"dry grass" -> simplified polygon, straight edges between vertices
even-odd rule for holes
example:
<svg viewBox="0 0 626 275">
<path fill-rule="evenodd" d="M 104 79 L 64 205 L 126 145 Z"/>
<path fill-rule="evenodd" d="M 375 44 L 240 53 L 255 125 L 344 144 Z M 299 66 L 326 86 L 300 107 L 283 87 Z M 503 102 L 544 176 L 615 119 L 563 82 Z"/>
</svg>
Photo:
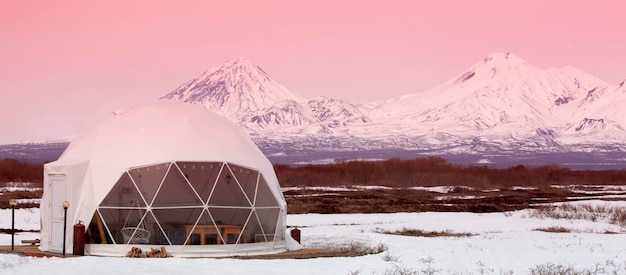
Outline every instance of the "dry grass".
<svg viewBox="0 0 626 275">
<path fill-rule="evenodd" d="M 590 268 L 575 268 L 574 266 L 568 265 L 549 263 L 542 264 L 536 265 L 530 268 L 528 274 L 535 275 L 583 275 L 606 274 L 626 274 L 626 266 L 622 264 L 617 263 L 612 260 L 608 260 L 604 262 L 596 263 L 594 267 Z"/>
<path fill-rule="evenodd" d="M 465 212 L 482 213 L 499 212 L 519 210 L 528 208 L 540 198 L 544 202 L 557 202 L 566 201 L 568 197 L 577 195 L 568 189 L 548 187 L 517 189 L 507 188 L 498 190 L 460 187 L 453 187 L 450 192 L 445 194 L 423 190 L 419 190 L 407 188 L 363 189 L 356 191 L 335 191 L 331 192 L 318 189 L 309 189 L 305 188 L 293 189 L 283 192 L 287 201 L 289 214 L 320 213 L 326 214 L 333 213 L 383 213 L 406 212 L 424 212 L 428 211 L 441 212 Z"/>
<path fill-rule="evenodd" d="M 388 245 L 381 243 L 376 244 L 378 245 L 371 246 L 365 243 L 357 242 L 351 242 L 340 247 L 340 250 L 348 250 L 348 256 L 359 256 L 371 254 L 378 254 L 388 250 Z"/>
<path fill-rule="evenodd" d="M 543 206 L 537 207 L 531 211 L 530 217 L 541 218 L 563 219 L 572 220 L 586 220 L 595 222 L 596 221 L 605 220 L 612 224 L 623 226 L 626 226 L 626 209 L 617 206 L 582 204 L 563 204 L 555 206 Z"/>
<path fill-rule="evenodd" d="M 400 230 L 393 230 L 375 229 L 374 232 L 384 234 L 388 234 L 405 236 L 422 237 L 466 237 L 475 236 L 475 234 L 469 233 L 458 233 L 451 230 L 439 231 L 427 231 L 416 229 L 404 228 Z"/>
<path fill-rule="evenodd" d="M 547 232 L 552 233 L 570 233 L 571 231 L 570 229 L 558 226 L 551 226 L 553 227 L 540 228 L 532 229 L 535 231 Z"/>
<path fill-rule="evenodd" d="M 339 243 L 322 247 L 312 248 L 315 249 L 320 249 L 332 251 L 342 251 L 345 253 L 341 256 L 349 257 L 353 257 L 366 255 L 373 254 L 378 254 L 388 250 L 388 245 L 381 243 L 372 246 L 367 243 L 355 241 L 351 241 L 346 243 Z"/>
</svg>

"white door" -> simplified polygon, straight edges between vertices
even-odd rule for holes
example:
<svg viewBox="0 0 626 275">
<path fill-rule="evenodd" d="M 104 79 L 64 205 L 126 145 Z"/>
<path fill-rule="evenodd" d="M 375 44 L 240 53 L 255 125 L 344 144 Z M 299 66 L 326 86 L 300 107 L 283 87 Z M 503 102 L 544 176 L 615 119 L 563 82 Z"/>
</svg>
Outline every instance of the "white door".
<svg viewBox="0 0 626 275">
<path fill-rule="evenodd" d="M 51 236 L 50 251 L 62 251 L 63 245 L 64 212 L 62 204 L 66 199 L 66 184 L 65 175 L 59 175 L 51 178 L 49 189 L 51 190 Z"/>
</svg>

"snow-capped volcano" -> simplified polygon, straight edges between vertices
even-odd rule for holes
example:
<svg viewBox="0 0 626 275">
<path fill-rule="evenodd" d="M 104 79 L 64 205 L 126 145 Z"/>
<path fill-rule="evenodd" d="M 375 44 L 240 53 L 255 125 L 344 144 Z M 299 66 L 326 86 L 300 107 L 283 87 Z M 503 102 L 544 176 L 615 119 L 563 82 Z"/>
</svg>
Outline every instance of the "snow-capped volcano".
<svg viewBox="0 0 626 275">
<path fill-rule="evenodd" d="M 220 67 L 209 70 L 197 78 L 186 83 L 162 98 L 178 100 L 200 105 L 219 113 L 251 132 L 271 132 L 276 131 L 280 133 L 333 134 L 332 128 L 337 128 L 357 123 L 366 123 L 369 119 L 355 105 L 346 101 L 320 97 L 311 100 L 307 100 L 294 93 L 290 92 L 286 87 L 271 79 L 268 74 L 259 67 L 252 64 L 248 61 L 241 58 L 229 61 Z"/>
<path fill-rule="evenodd" d="M 166 99 L 172 99 L 200 105 L 217 112 L 227 117 L 237 119 L 255 110 L 272 106 L 278 102 L 288 100 L 303 102 L 307 100 L 290 91 L 284 86 L 270 78 L 268 74 L 259 67 L 252 64 L 248 61 L 240 58 L 225 62 L 221 67 L 208 70 L 198 77 L 185 83 L 170 93 L 161 98 Z"/>
<path fill-rule="evenodd" d="M 619 149 L 626 138 L 626 116 L 620 115 L 626 107 L 626 92 L 623 83 L 616 87 L 573 67 L 543 69 L 536 67 L 519 57 L 509 53 L 493 53 L 448 81 L 429 90 L 363 105 L 359 105 L 343 100 L 322 97 L 306 100 L 272 79 L 261 69 L 242 59 L 228 61 L 223 66 L 208 71 L 163 97 L 198 104 L 222 114 L 246 129 L 259 144 L 265 144 L 273 150 L 323 150 L 336 151 L 398 148 L 405 150 L 443 150 L 449 153 L 465 153 L 495 151 L 560 151 L 577 150 L 576 144 L 582 144 L 588 152 L 596 143 Z M 590 143 L 591 137 L 602 135 L 601 140 Z"/>
<path fill-rule="evenodd" d="M 570 67 L 559 69 L 540 69 L 509 53 L 496 53 L 488 56 L 478 63 L 449 81 L 428 91 L 404 96 L 394 99 L 367 105 L 379 116 L 394 117 L 408 124 L 415 124 L 418 128 L 438 130 L 456 134 L 476 134 L 493 131 L 498 132 L 510 130 L 532 132 L 537 128 L 553 128 L 560 127 L 568 122 L 572 114 L 590 90 L 610 86 L 601 80 Z M 509 124 L 513 127 L 503 127 Z"/>
</svg>

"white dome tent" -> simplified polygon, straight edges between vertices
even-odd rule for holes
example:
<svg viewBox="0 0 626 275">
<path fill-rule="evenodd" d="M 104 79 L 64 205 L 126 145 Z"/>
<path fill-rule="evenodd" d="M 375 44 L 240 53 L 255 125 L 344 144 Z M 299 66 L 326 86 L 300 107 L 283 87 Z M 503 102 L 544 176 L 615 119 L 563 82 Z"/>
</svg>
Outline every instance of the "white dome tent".
<svg viewBox="0 0 626 275">
<path fill-rule="evenodd" d="M 63 201 L 71 202 L 67 212 L 66 251 L 73 251 L 73 225 L 83 221 L 87 227 L 85 252 L 90 255 L 123 256 L 135 245 L 145 251 L 164 246 L 174 257 L 192 257 L 246 255 L 277 253 L 285 250 L 285 233 L 286 203 L 271 164 L 246 133 L 225 119 L 199 106 L 172 101 L 162 100 L 118 112 L 98 125 L 76 137 L 58 160 L 44 165 L 44 192 L 41 204 L 41 251 L 61 251 L 63 247 Z"/>
</svg>

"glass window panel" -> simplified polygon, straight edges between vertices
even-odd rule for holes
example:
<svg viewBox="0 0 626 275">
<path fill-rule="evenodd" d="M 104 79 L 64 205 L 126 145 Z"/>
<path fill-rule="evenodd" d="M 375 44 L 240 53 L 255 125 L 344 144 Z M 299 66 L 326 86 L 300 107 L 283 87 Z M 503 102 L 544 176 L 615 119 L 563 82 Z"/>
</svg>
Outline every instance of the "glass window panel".
<svg viewBox="0 0 626 275">
<path fill-rule="evenodd" d="M 258 189 L 255 201 L 255 206 L 260 207 L 278 207 L 279 205 L 274 195 L 270 190 L 267 183 L 262 176 L 261 178 L 260 176 L 259 182 Z"/>
<path fill-rule="evenodd" d="M 256 188 L 259 172 L 251 169 L 246 168 L 231 164 L 228 164 L 232 173 L 232 175 L 236 181 L 241 187 L 249 200 L 252 202 L 256 191 Z"/>
<path fill-rule="evenodd" d="M 221 232 L 223 236 L 223 242 L 226 243 L 231 244 L 236 242 L 240 235 L 252 209 L 221 208 L 209 208 L 210 215 L 215 221 Z M 242 239 L 242 242 L 247 242 L 247 239 Z"/>
<path fill-rule="evenodd" d="M 151 212 L 148 212 L 143 222 L 143 229 L 149 231 L 148 244 L 159 245 L 166 245 L 170 244 L 167 237 L 163 233 L 160 228 L 158 223 Z"/>
<path fill-rule="evenodd" d="M 103 201 L 87 229 L 88 243 L 144 243 L 158 245 L 228 244 L 258 242 L 270 242 L 275 239 L 284 239 L 284 233 L 274 237 L 280 212 L 279 204 L 258 171 L 235 165 L 213 162 L 177 162 L 173 164 L 161 164 L 131 169 L 123 174 Z M 204 211 L 203 201 L 206 197 L 210 208 Z M 125 226 L 131 228 L 130 235 L 122 233 Z M 258 207 L 268 207 L 252 211 L 252 202 Z M 146 211 L 151 203 L 151 211 Z M 131 238 L 141 237 L 138 241 Z M 142 199 L 141 194 L 147 199 Z"/>
<path fill-rule="evenodd" d="M 267 242 L 266 237 L 260 225 L 259 219 L 256 211 L 252 211 L 250 218 L 244 230 L 244 236 L 242 236 L 242 243 L 246 242 L 250 243 L 251 242 Z"/>
<path fill-rule="evenodd" d="M 268 241 L 273 241 L 280 212 L 280 208 L 274 208 L 272 209 L 256 209 L 256 211 L 259 221 Z"/>
<path fill-rule="evenodd" d="M 239 225 L 243 226 L 247 219 L 251 209 L 222 208 L 209 208 L 209 211 L 216 224 Z"/>
<path fill-rule="evenodd" d="M 106 229 L 98 211 L 95 211 L 94 215 L 90 223 L 86 229 L 86 243 L 91 244 L 108 244 L 113 243 L 110 237 L 108 230 Z"/>
<path fill-rule="evenodd" d="M 190 245 L 209 245 L 222 244 L 223 242 L 222 234 L 219 229 L 213 222 L 211 218 L 210 213 L 203 211 L 199 220 L 196 226 L 191 225 L 186 227 L 186 231 L 188 239 L 187 244 Z"/>
<path fill-rule="evenodd" d="M 107 195 L 101 204 L 101 206 L 120 207 L 133 207 L 137 206 L 141 207 L 145 207 L 145 202 L 141 198 L 135 186 L 132 182 L 128 174 L 125 172 Z"/>
<path fill-rule="evenodd" d="M 274 241 L 284 241 L 285 239 L 285 232 L 283 231 L 279 231 L 275 233 L 274 237 Z M 285 228 L 285 225 L 283 221 L 279 220 L 278 228 Z"/>
<path fill-rule="evenodd" d="M 191 187 L 184 178 L 184 177 L 174 165 L 167 174 L 160 189 L 159 189 L 152 206 L 153 207 L 182 206 L 203 206 L 203 204 L 199 197 L 196 195 Z"/>
<path fill-rule="evenodd" d="M 144 220 L 147 212 L 146 209 L 125 209 L 121 212 L 129 212 L 126 216 L 125 222 L 123 226 L 120 230 L 122 234 L 123 238 L 123 243 L 140 243 L 142 244 L 149 243 L 151 233 L 147 231 L 147 229 Z"/>
<path fill-rule="evenodd" d="M 208 202 L 209 206 L 239 206 L 250 207 L 251 205 L 244 193 L 231 174 L 231 171 L 225 166 L 220 175 L 214 189 Z"/>
<path fill-rule="evenodd" d="M 153 209 L 152 211 L 155 217 L 159 222 L 161 226 L 173 245 L 183 245 L 186 239 L 187 234 L 195 223 L 202 212 L 203 208 L 181 208 L 179 209 Z"/>
<path fill-rule="evenodd" d="M 178 166 L 196 191 L 200 196 L 204 202 L 206 202 L 219 174 L 219 172 L 223 164 L 224 163 L 210 162 L 177 162 Z"/>
<path fill-rule="evenodd" d="M 279 214 L 279 220 L 278 218 L 277 228 L 278 232 L 275 233 L 275 237 L 274 240 L 277 241 L 284 241 L 285 233 L 287 233 L 283 230 L 286 228 L 285 219 L 280 219 L 280 218 L 282 214 Z M 281 212 L 283 211 L 279 211 L 279 213 Z"/>
<path fill-rule="evenodd" d="M 160 164 L 137 168 L 131 169 L 130 168 L 129 173 L 137 185 L 140 191 L 143 195 L 147 203 L 150 204 L 152 201 L 156 192 L 164 177 L 167 172 L 170 165 L 169 163 L 163 163 L 165 164 Z"/>
<path fill-rule="evenodd" d="M 129 213 L 129 209 L 118 209 L 100 208 L 99 210 L 103 222 L 106 227 L 110 231 L 112 236 L 115 243 L 124 243 L 123 234 L 122 236 L 121 230 Z"/>
</svg>

